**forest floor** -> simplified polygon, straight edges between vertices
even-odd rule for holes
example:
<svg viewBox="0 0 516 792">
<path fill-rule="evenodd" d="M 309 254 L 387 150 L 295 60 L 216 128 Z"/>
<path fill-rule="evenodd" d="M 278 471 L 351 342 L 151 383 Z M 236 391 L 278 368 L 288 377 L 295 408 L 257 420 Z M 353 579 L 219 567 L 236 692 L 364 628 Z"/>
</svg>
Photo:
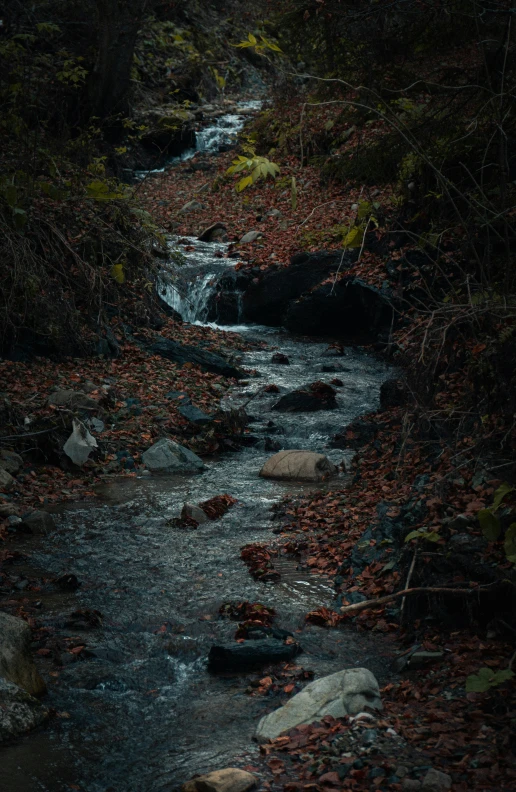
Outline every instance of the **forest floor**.
<svg viewBox="0 0 516 792">
<path fill-rule="evenodd" d="M 511 749 L 516 721 L 513 680 L 484 692 L 465 692 L 466 678 L 484 666 L 495 673 L 508 667 L 514 657 L 514 631 L 499 612 L 499 599 L 485 600 L 480 588 L 512 577 L 513 566 L 499 541 L 485 542 L 477 519 L 478 511 L 488 507 L 502 481 L 479 463 L 477 442 L 469 436 L 455 443 L 411 436 L 411 405 L 389 407 L 365 418 L 371 429 L 367 442 L 351 427 L 348 441 L 357 449 L 350 488 L 285 502 L 277 514 L 281 525 L 272 541 L 255 549 L 258 555 L 266 553 L 271 567 L 277 554 L 292 554 L 314 574 L 335 580 L 340 599 L 335 611 L 323 609 L 307 614 L 307 619 L 334 629 L 371 630 L 395 634 L 401 658 L 415 650 L 433 653 L 423 671 L 406 667 L 402 681 L 386 685 L 382 692 L 385 710 L 379 719 L 364 723 L 327 719 L 263 747 L 263 763 L 257 770 L 267 788 L 284 792 L 370 789 L 415 790 L 431 766 L 451 776 L 456 792 L 515 789 L 516 777 Z M 1 361 L 2 396 L 11 413 L 37 427 L 56 412 L 46 401 L 54 388 L 84 389 L 99 403 L 99 415 L 107 426 L 102 436 L 104 459 L 88 462 L 79 476 L 56 465 L 26 466 L 16 477 L 16 488 L 1 495 L 0 506 L 14 506 L 14 513 L 92 495 L 101 475 L 136 475 L 141 453 L 164 432 L 200 452 L 213 449 L 213 440 L 192 435 L 176 404 L 165 396 L 172 389 L 186 392 L 196 407 L 213 412 L 230 382 L 187 365 L 181 368 L 142 351 L 118 333 L 123 355 L 113 360 L 89 359 L 56 364 L 41 360 L 31 364 Z M 233 156 L 230 152 L 219 156 L 215 170 L 195 169 L 202 157 L 144 181 L 137 191 L 160 226 L 183 237 L 196 234 L 216 221 L 225 223 L 231 243 L 228 254 L 238 252 L 242 265 L 266 269 L 271 262 L 286 264 L 296 251 L 340 248 L 343 225 L 353 223 L 356 202 L 367 196 L 361 188 L 321 185 L 317 168 L 309 166 L 300 171 L 287 161 L 276 184 L 265 182 L 235 197 L 234 181 L 224 174 Z M 341 613 L 339 608 L 357 600 L 390 594 L 410 585 L 455 587 L 476 592 L 455 606 L 429 595 L 406 601 L 405 611 L 388 606 L 365 609 L 355 617 Z M 184 343 L 237 352 L 244 347 L 241 338 L 234 334 L 170 322 L 160 332 Z M 411 510 L 411 530 L 420 532 L 397 556 L 384 532 L 383 519 L 392 527 Z M 375 286 L 388 279 L 384 258 L 365 250 L 354 273 Z M 281 683 L 281 671 L 262 678 L 255 695 L 271 696 L 271 709 L 302 688 Z M 371 199 L 387 205 L 393 189 L 385 186 L 371 191 Z M 364 563 L 357 564 L 355 551 L 360 539 L 371 552 Z M 240 237 L 254 229 L 262 234 L 256 242 L 239 246 Z M 298 187 L 297 206 L 292 208 L 291 178 L 295 173 Z M 332 744 L 341 737 L 348 750 L 333 755 Z M 0 522 L 0 538 L 7 538 L 10 524 L 7 518 Z M 193 199 L 201 205 L 194 210 L 181 211 Z M 415 766 L 414 751 L 422 758 Z"/>
</svg>

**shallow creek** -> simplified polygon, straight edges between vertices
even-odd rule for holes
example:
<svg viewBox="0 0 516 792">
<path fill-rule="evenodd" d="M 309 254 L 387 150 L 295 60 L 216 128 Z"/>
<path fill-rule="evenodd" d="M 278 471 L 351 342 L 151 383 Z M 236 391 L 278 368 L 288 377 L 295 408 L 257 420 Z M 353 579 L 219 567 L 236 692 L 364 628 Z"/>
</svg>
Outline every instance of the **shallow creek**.
<svg viewBox="0 0 516 792">
<path fill-rule="evenodd" d="M 297 570 L 295 560 L 280 562 L 281 582 L 274 584 L 255 583 L 240 559 L 240 547 L 249 542 L 270 540 L 273 526 L 271 507 L 289 492 L 310 492 L 310 485 L 286 485 L 258 478 L 259 469 L 272 452 L 265 450 L 265 438 L 272 438 L 284 447 L 323 451 L 338 464 L 344 453 L 326 448 L 330 436 L 356 416 L 377 407 L 380 383 L 387 377 L 387 367 L 358 349 L 348 348 L 344 357 L 324 358 L 328 342 L 297 339 L 270 328 L 227 328 L 268 344 L 243 355 L 242 364 L 260 375 L 235 386 L 225 399 L 226 406 L 248 403 L 252 432 L 264 440 L 251 448 L 205 460 L 209 469 L 199 476 L 118 479 L 100 488 L 96 501 L 76 504 L 57 515 L 58 530 L 43 543 L 26 539 L 34 565 L 57 574 L 74 572 L 82 583 L 77 592 L 44 597 L 40 621 L 54 623 L 78 607 L 97 609 L 103 614 L 102 628 L 84 633 L 89 656 L 66 665 L 56 677 L 49 676 L 47 704 L 61 714 L 44 730 L 3 749 L 1 756 L 0 789 L 11 792 L 60 792 L 71 788 L 89 792 L 157 792 L 176 789 L 193 774 L 231 765 L 252 765 L 258 750 L 251 738 L 258 720 L 267 710 L 279 706 L 282 700 L 248 695 L 249 675 L 211 675 L 206 670 L 206 657 L 213 642 L 232 639 L 236 624 L 217 618 L 220 605 L 226 601 L 255 600 L 277 609 L 277 625 L 294 631 L 304 650 L 296 662 L 320 676 L 348 667 L 367 666 L 384 682 L 389 646 L 381 637 L 350 629 L 328 630 L 304 624 L 306 610 L 333 603 L 333 589 L 326 579 Z M 211 274 L 230 264 L 213 255 L 222 247 L 189 241 L 194 248 L 181 268 L 181 280 L 191 282 L 188 295 L 166 297 L 190 320 L 202 321 Z M 345 383 L 338 390 L 339 409 L 306 414 L 282 414 L 270 411 L 278 394 L 255 394 L 272 381 L 284 392 L 320 378 L 328 382 L 337 376 Z M 232 494 L 239 501 L 224 517 L 191 531 L 170 526 L 185 501 L 197 502 L 222 493 Z M 275 349 L 288 355 L 291 366 L 273 365 L 270 360 Z M 336 373 L 321 373 L 322 364 L 335 365 Z M 344 480 L 327 485 L 334 489 L 345 486 Z M 60 635 L 79 634 L 62 627 Z"/>
</svg>

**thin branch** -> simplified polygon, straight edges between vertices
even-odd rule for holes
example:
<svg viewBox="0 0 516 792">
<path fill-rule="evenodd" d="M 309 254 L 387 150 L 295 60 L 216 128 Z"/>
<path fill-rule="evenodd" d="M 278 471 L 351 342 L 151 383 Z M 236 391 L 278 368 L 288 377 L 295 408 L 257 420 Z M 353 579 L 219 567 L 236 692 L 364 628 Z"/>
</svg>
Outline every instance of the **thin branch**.
<svg viewBox="0 0 516 792">
<path fill-rule="evenodd" d="M 368 600 L 358 603 L 341 607 L 340 610 L 341 614 L 351 615 L 373 608 L 380 607 L 401 597 L 411 596 L 417 594 L 444 594 L 459 595 L 463 596 L 467 595 L 478 594 L 482 591 L 488 590 L 499 584 L 497 580 L 496 582 L 485 586 L 465 589 L 457 589 L 446 587 L 418 587 L 404 590 L 372 600 Z"/>
</svg>

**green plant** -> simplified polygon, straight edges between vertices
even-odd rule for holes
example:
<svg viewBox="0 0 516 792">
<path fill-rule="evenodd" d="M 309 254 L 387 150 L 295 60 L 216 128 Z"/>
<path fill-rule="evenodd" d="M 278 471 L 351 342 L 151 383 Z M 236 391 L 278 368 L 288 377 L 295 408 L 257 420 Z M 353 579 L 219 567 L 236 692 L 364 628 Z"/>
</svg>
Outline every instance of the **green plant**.
<svg viewBox="0 0 516 792">
<path fill-rule="evenodd" d="M 485 692 L 490 689 L 500 685 L 514 677 L 514 672 L 510 669 L 495 671 L 488 667 L 484 667 L 479 670 L 477 674 L 472 674 L 467 677 L 465 686 L 466 692 Z"/>
<path fill-rule="evenodd" d="M 239 193 L 260 179 L 266 179 L 269 177 L 275 179 L 280 170 L 279 166 L 265 157 L 256 155 L 253 150 L 250 156 L 239 155 L 236 159 L 232 161 L 232 165 L 227 169 L 226 173 L 232 175 L 241 173 L 250 172 L 249 175 L 244 176 L 236 183 L 235 188 Z"/>
<path fill-rule="evenodd" d="M 480 510 L 477 515 L 483 535 L 490 541 L 496 541 L 500 536 L 502 528 L 497 512 L 506 496 L 515 490 L 513 486 L 507 483 L 503 483 L 496 491 L 494 495 L 493 503 L 490 507 Z M 504 547 L 507 557 L 511 562 L 516 563 L 516 522 L 510 525 L 506 532 Z"/>
</svg>

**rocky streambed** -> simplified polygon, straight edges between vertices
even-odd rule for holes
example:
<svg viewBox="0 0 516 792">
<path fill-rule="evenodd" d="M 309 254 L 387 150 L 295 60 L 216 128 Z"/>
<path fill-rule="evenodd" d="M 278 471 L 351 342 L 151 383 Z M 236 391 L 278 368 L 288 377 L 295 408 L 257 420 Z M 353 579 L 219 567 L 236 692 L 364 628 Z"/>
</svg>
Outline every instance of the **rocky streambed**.
<svg viewBox="0 0 516 792">
<path fill-rule="evenodd" d="M 39 590 L 19 591 L 36 611 L 40 637 L 39 664 L 49 690 L 44 703 L 53 716 L 45 727 L 2 747 L 2 783 L 13 792 L 59 792 L 73 788 L 89 792 L 174 790 L 193 775 L 229 766 L 251 765 L 258 749 L 252 738 L 261 717 L 281 704 L 281 698 L 253 695 L 258 677 L 247 669 L 222 673 L 207 663 L 212 646 L 234 643 L 235 623 L 219 614 L 225 603 L 258 602 L 275 611 L 274 628 L 292 636 L 301 651 L 292 660 L 296 681 L 365 666 L 384 682 L 391 646 L 385 638 L 348 629 L 331 630 L 305 623 L 305 612 L 335 601 L 331 581 L 299 569 L 295 559 L 282 556 L 274 563 L 280 580 L 253 579 L 240 556 L 242 546 L 270 540 L 274 524 L 272 507 L 288 494 L 346 487 L 344 452 L 331 447 L 331 439 L 360 414 L 377 409 L 381 384 L 389 377 L 388 367 L 356 347 L 331 346 L 332 337 L 304 338 L 270 326 L 250 324 L 251 318 L 273 326 L 294 310 L 294 300 L 310 289 L 314 260 L 299 260 L 297 277 L 288 281 L 280 270 L 271 273 L 273 284 L 243 283 L 223 242 L 184 240 L 184 260 L 172 260 L 163 272 L 162 297 L 189 322 L 218 321 L 256 343 L 238 362 L 251 375 L 239 381 L 223 399 L 222 409 L 246 409 L 251 430 L 242 450 L 204 459 L 205 470 L 193 475 L 140 476 L 104 484 L 93 501 L 58 510 L 44 542 L 34 534 L 20 538 L 16 550 L 31 563 L 13 560 L 22 586 L 24 579 L 40 580 Z M 291 449 L 322 453 L 340 473 L 323 483 L 285 482 L 259 477 L 259 471 L 274 452 Z M 391 317 L 385 298 L 377 291 L 361 295 L 352 318 L 367 338 L 387 327 Z M 186 503 L 198 504 L 227 492 L 236 502 L 223 516 L 194 527 L 178 520 Z M 278 410 L 278 403 L 296 391 L 314 399 L 313 383 L 321 383 L 334 394 L 315 409 L 306 402 Z M 331 319 L 334 325 L 351 298 L 341 294 Z M 317 266 L 331 274 L 339 264 L 332 255 Z M 322 336 L 323 323 L 308 329 Z"/>
</svg>

